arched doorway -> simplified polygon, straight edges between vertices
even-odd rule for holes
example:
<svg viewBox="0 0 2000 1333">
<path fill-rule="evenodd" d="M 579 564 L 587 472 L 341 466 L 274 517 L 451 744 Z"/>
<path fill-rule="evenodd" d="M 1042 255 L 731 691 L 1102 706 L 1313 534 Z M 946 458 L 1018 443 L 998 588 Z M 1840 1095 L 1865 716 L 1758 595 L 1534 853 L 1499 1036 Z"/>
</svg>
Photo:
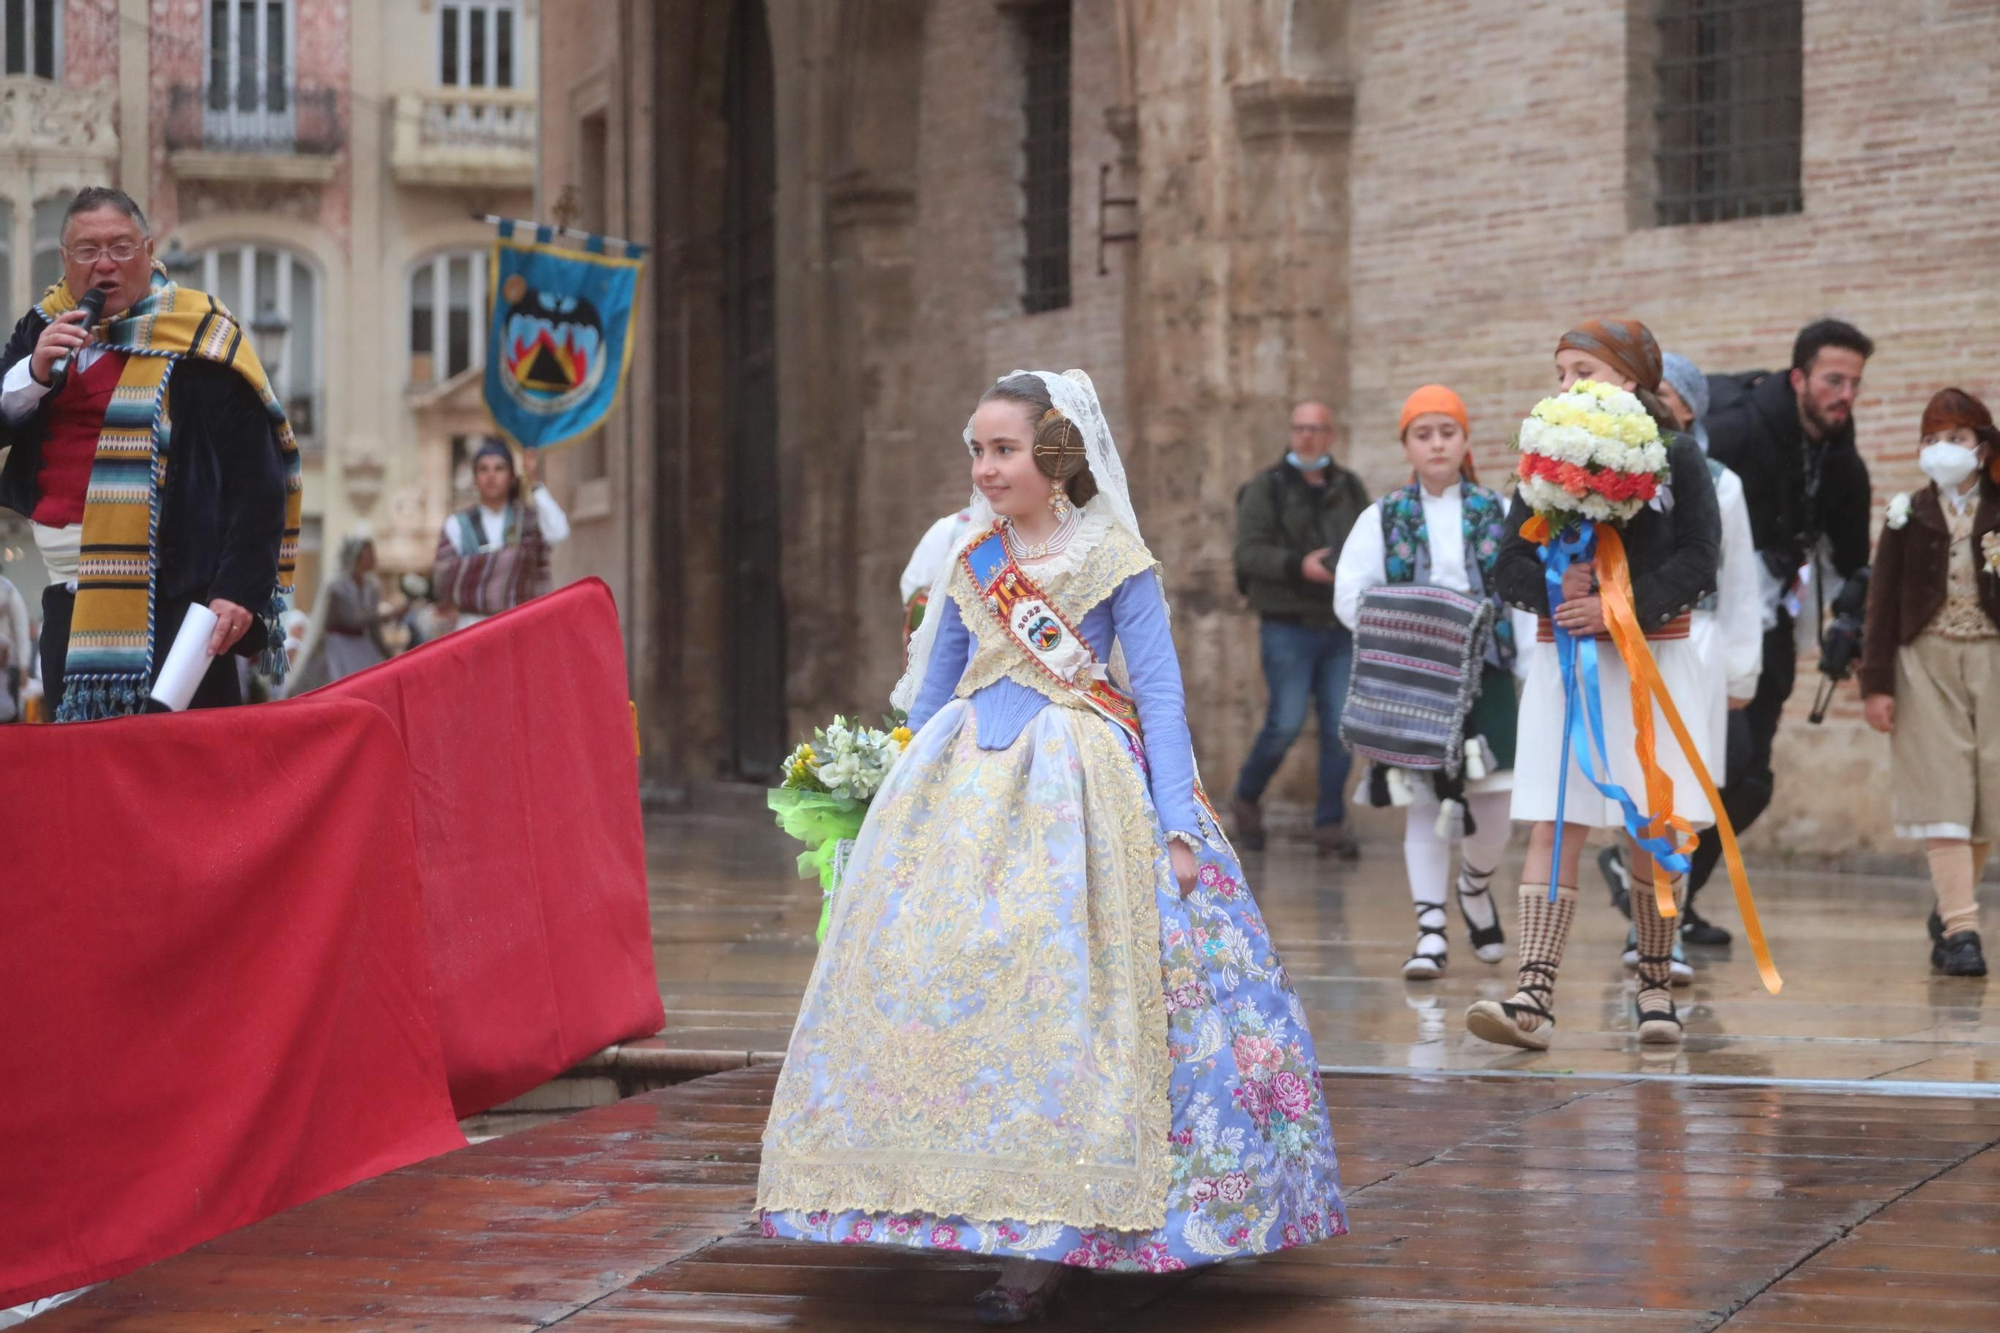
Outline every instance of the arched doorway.
<svg viewBox="0 0 2000 1333">
<path fill-rule="evenodd" d="M 763 0 L 736 0 L 731 17 L 723 90 L 728 153 L 724 193 L 724 413 L 726 450 L 722 536 L 727 576 L 725 626 L 730 766 L 739 779 L 772 781 L 787 747 L 784 613 L 780 568 L 774 198 L 777 178 L 773 70 Z"/>
</svg>

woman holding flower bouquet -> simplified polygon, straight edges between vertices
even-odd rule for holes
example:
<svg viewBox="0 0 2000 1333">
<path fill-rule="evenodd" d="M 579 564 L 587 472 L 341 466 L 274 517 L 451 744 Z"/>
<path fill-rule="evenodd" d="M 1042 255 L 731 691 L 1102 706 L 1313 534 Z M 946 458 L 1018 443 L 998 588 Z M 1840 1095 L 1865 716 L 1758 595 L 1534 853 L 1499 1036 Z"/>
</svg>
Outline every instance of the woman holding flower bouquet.
<svg viewBox="0 0 2000 1333">
<path fill-rule="evenodd" d="M 1195 774 L 1182 687 L 1156 564 L 1138 532 L 1117 451 L 1087 375 L 1015 372 L 986 392 L 965 433 L 976 491 L 972 528 L 940 568 L 896 700 L 915 735 L 876 795 L 834 898 L 827 934 L 789 1048 L 765 1136 L 758 1197 L 766 1236 L 990 1253 L 1006 1261 L 977 1310 L 990 1323 L 1037 1315 L 1063 1266 L 1164 1271 L 1285 1248 L 1345 1232 L 1332 1136 L 1302 1009 Z"/>
<path fill-rule="evenodd" d="M 1922 414 L 1920 466 L 1932 484 L 1891 498 L 1872 570 L 1860 680 L 1869 725 L 1891 735 L 1892 810 L 1897 836 L 1924 839 L 1938 904 L 1930 919 L 1933 967 L 1950 976 L 1984 977 L 1987 969 L 1978 928 L 1977 882 L 2000 827 L 2000 748 L 1986 739 L 1987 722 L 2000 722 L 2000 477 L 2000 434 L 1987 407 L 1971 394 L 1949 387 L 1936 393 Z"/>
<path fill-rule="evenodd" d="M 1642 801 L 1657 791 L 1660 771 L 1671 783 L 1670 805 L 1689 828 L 1714 822 L 1709 803 L 1685 755 L 1670 738 L 1660 743 L 1653 783 L 1641 762 L 1628 668 L 1610 644 L 1596 563 L 1578 559 L 1560 574 L 1559 596 L 1550 597 L 1547 557 L 1585 519 L 1613 527 L 1629 571 L 1631 608 L 1666 692 L 1684 716 L 1700 718 L 1720 681 L 1705 679 L 1689 631 L 1691 610 L 1716 587 L 1720 530 L 1717 501 L 1704 456 L 1693 441 L 1672 431 L 1670 417 L 1655 395 L 1662 375 L 1662 354 L 1649 330 L 1636 320 L 1589 321 L 1560 339 L 1555 358 L 1561 394 L 1543 401 L 1523 425 L 1521 477 L 1494 577 L 1504 599 L 1538 616 L 1539 641 L 1522 695 L 1512 814 L 1533 825 L 1520 895 L 1518 992 L 1508 1001 L 1479 1001 L 1467 1011 L 1467 1029 L 1487 1041 L 1546 1050 L 1554 1023 L 1553 988 L 1577 903 L 1577 866 L 1590 829 L 1627 829 L 1624 807 L 1585 776 L 1586 758 L 1599 778 Z M 1632 914 L 1638 940 L 1638 1028 L 1642 1042 L 1677 1043 L 1682 1027 L 1668 988 L 1676 922 L 1659 911 L 1652 879 L 1665 871 L 1628 837 Z M 1605 774 L 1589 744 L 1569 747 L 1566 782 L 1560 742 L 1569 722 L 1563 669 L 1552 643 L 1557 625 L 1576 639 L 1593 641 L 1603 728 Z M 1709 727 L 1695 737 L 1703 765 L 1718 770 Z M 1668 727 L 1655 705 L 1652 730 L 1667 738 Z"/>
</svg>

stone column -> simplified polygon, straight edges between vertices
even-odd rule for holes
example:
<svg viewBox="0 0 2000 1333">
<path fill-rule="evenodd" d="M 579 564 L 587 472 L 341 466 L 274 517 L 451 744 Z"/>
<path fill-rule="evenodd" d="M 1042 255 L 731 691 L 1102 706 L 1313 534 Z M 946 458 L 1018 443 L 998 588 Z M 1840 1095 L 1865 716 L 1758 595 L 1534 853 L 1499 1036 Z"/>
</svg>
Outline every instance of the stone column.
<svg viewBox="0 0 2000 1333">
<path fill-rule="evenodd" d="M 1129 376 L 1139 429 L 1130 469 L 1150 546 L 1165 564 L 1198 752 L 1209 758 L 1208 786 L 1224 801 L 1265 706 L 1254 624 L 1235 588 L 1231 557 L 1235 495 L 1242 483 L 1283 454 L 1289 409 L 1301 398 L 1322 398 L 1344 419 L 1347 375 L 1347 162 L 1354 95 L 1345 77 L 1345 4 L 1242 4 L 1221 0 L 1132 0 L 1139 239 L 1127 334 Z M 1311 740 L 1289 766 L 1284 795 L 1309 800 Z"/>
<path fill-rule="evenodd" d="M 118 88 L 120 152 L 119 185 L 143 210 L 151 211 L 151 116 L 149 28 L 149 0 L 118 0 Z M 19 249 L 17 265 L 25 271 L 32 253 L 31 249 Z M 22 212 L 32 215 L 29 201 L 23 200 Z"/>
</svg>

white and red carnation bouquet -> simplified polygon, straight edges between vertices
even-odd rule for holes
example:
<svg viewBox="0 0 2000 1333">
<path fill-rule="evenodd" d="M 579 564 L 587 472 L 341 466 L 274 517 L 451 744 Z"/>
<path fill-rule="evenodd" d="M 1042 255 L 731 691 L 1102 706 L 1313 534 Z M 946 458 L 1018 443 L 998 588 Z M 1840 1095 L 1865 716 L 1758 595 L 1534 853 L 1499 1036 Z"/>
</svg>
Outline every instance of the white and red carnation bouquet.
<svg viewBox="0 0 2000 1333">
<path fill-rule="evenodd" d="M 1583 379 L 1561 393 L 1539 401 L 1513 441 L 1521 456 L 1518 469 L 1520 497 L 1556 533 L 1580 519 L 1616 522 L 1626 521 L 1655 498 L 1669 473 L 1666 445 L 1652 416 L 1630 391 Z"/>
</svg>

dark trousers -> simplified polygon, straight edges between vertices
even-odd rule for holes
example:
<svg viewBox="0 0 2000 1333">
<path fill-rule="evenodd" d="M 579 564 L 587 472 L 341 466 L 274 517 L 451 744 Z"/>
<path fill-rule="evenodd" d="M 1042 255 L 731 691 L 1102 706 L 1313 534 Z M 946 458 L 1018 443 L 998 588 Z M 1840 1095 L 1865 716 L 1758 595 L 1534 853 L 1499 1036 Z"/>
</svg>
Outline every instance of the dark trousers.
<svg viewBox="0 0 2000 1333">
<path fill-rule="evenodd" d="M 1353 639 L 1343 626 L 1315 627 L 1267 619 L 1260 625 L 1260 651 L 1269 693 L 1268 715 L 1241 770 L 1236 792 L 1245 801 L 1258 801 L 1303 726 L 1309 705 L 1316 712 L 1319 738 L 1319 791 L 1315 826 L 1341 823 L 1344 817 L 1344 789 L 1353 761 L 1339 738 L 1339 724 L 1351 674 Z"/>
<path fill-rule="evenodd" d="M 1724 786 L 1720 793 L 1724 810 L 1740 836 L 1769 806 L 1775 789 L 1772 756 L 1775 736 L 1783 709 L 1795 685 L 1797 653 L 1793 618 L 1781 609 L 1778 614 L 1779 623 L 1764 635 L 1763 668 L 1751 704 L 1730 714 Z M 1713 826 L 1700 834 L 1698 846 L 1692 855 L 1688 883 L 1690 900 L 1712 875 L 1722 854 L 1720 835 Z"/>
<path fill-rule="evenodd" d="M 43 592 L 43 627 L 40 650 L 47 716 L 53 720 L 62 696 L 69 635 L 76 597 L 61 585 L 50 585 Z M 234 655 L 226 654 L 214 660 L 192 699 L 189 708 L 209 708 L 238 705 L 243 701 Z M 156 632 L 152 670 L 157 675 L 191 602 L 188 598 L 163 602 L 155 611 Z"/>
</svg>

